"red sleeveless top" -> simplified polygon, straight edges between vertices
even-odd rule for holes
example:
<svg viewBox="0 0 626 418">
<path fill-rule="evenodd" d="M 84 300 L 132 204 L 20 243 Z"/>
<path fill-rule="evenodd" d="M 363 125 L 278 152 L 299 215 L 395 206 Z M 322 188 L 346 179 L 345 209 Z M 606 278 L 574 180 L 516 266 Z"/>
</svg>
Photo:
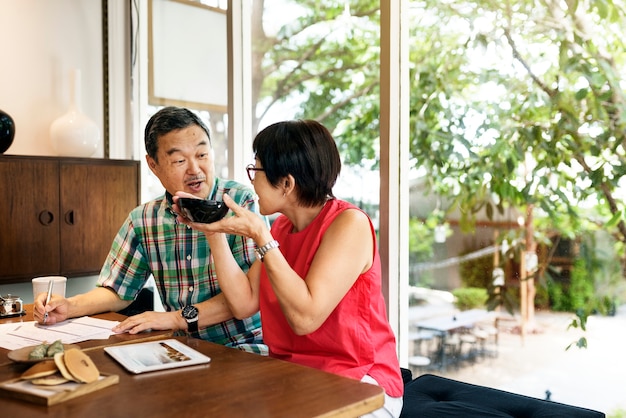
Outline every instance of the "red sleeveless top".
<svg viewBox="0 0 626 418">
<path fill-rule="evenodd" d="M 381 288 L 381 268 L 378 250 L 375 244 L 372 266 L 368 271 L 360 275 L 352 287 L 320 328 L 308 335 L 299 336 L 294 333 L 285 318 L 264 268 L 262 268 L 260 286 L 260 308 L 264 341 L 269 349 L 270 356 L 360 380 L 366 375 L 373 377 L 389 396 L 400 397 L 403 393 L 403 385 L 396 350 L 395 337 L 387 320 L 385 304 Z M 291 233 L 293 226 L 286 216 L 278 216 L 271 229 L 273 237 L 280 242 L 280 250 L 291 267 L 302 277 L 306 277 L 307 273 L 325 232 L 337 215 L 347 209 L 359 209 L 346 201 L 334 199 L 328 201 L 318 216 L 302 231 Z M 370 221 L 372 237 L 376 241 L 375 231 Z"/>
</svg>

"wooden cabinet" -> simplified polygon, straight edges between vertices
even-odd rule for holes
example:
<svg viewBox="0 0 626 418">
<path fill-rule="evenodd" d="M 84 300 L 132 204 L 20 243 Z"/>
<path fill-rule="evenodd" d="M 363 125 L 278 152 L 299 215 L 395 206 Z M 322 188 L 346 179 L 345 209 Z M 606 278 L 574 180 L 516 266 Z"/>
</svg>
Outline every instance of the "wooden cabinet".
<svg viewBox="0 0 626 418">
<path fill-rule="evenodd" d="M 10 156 L 0 156 L 0 284 L 30 281 L 34 276 L 62 274 L 69 277 L 98 274 L 101 268 L 116 233 L 130 211 L 140 203 L 140 167 L 138 161 L 52 157 Z"/>
</svg>

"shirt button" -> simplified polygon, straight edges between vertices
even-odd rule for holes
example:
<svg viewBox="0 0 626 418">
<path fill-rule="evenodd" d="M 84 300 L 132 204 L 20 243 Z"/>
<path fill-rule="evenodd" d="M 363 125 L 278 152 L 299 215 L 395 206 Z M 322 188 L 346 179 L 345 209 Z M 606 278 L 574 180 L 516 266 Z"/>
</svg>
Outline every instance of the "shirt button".
<svg viewBox="0 0 626 418">
<path fill-rule="evenodd" d="M 193 286 L 189 286 L 188 290 L 190 293 L 193 292 L 194 288 Z"/>
<path fill-rule="evenodd" d="M 191 260 L 191 255 L 187 255 L 186 259 L 189 261 Z"/>
</svg>

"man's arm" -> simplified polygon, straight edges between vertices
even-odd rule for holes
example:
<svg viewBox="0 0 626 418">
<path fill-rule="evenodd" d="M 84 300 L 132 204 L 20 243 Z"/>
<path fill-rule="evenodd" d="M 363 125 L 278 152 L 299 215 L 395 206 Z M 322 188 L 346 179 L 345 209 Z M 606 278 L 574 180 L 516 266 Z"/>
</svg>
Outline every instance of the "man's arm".
<svg viewBox="0 0 626 418">
<path fill-rule="evenodd" d="M 46 294 L 42 293 L 34 300 L 33 316 L 36 321 L 42 323 L 44 314 L 48 310 L 48 315 L 47 324 L 54 324 L 62 321 L 71 318 L 111 311 L 118 311 L 128 306 L 132 302 L 123 300 L 110 288 L 101 287 L 97 287 L 86 293 L 81 294 L 68 298 L 64 298 L 57 295 L 53 295 L 49 303 L 45 305 Z"/>
<path fill-rule="evenodd" d="M 199 328 L 204 328 L 234 318 L 232 313 L 227 305 L 224 295 L 221 293 L 205 301 L 195 304 L 199 311 Z M 181 321 L 181 329 L 187 330 L 187 324 L 180 314 L 180 311 L 177 311 Z"/>
<path fill-rule="evenodd" d="M 97 287 L 88 292 L 68 298 L 68 317 L 77 317 L 111 311 L 116 312 L 127 307 L 133 301 L 121 299 L 113 289 L 106 287 Z"/>
<path fill-rule="evenodd" d="M 180 330 L 187 331 L 188 327 L 187 323 L 181 314 L 181 310 L 165 312 L 148 311 L 127 318 L 112 330 L 116 332 L 127 332 L 134 334 L 151 329 L 156 330 Z M 220 294 L 208 300 L 195 304 L 199 311 L 199 328 L 204 328 L 224 321 L 232 318 L 233 316 L 226 304 L 223 294 Z"/>
</svg>

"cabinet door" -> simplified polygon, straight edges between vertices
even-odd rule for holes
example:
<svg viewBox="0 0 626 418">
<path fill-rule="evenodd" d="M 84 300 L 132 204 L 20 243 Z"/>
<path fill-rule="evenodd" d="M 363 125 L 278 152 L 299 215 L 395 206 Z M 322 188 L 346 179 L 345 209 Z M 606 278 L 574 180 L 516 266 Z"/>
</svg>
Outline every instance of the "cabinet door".
<svg viewBox="0 0 626 418">
<path fill-rule="evenodd" d="M 139 202 L 139 162 L 115 161 L 108 162 L 99 160 L 90 162 L 78 161 L 62 161 L 60 171 L 61 233 L 61 270 L 65 275 L 90 274 L 98 274 L 106 257 L 117 232 L 129 213 Z"/>
<path fill-rule="evenodd" d="M 0 283 L 6 283 L 29 280 L 33 277 L 58 272 L 60 265 L 59 221 L 59 190 L 58 173 L 59 165 L 57 160 L 29 158 L 0 158 L 0 278 Z"/>
</svg>

